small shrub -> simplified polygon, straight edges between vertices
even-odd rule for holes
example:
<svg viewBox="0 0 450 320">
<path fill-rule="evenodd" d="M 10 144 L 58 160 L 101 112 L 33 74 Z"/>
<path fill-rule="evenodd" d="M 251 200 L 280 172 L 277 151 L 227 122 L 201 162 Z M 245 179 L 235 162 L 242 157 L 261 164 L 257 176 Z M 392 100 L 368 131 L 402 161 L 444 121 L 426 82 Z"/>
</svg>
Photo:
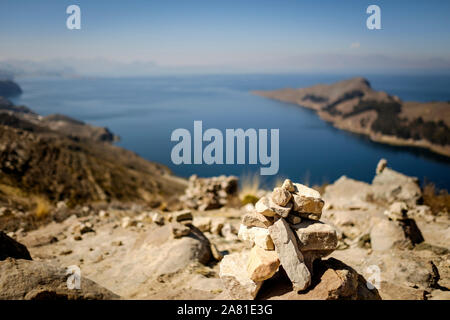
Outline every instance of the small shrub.
<svg viewBox="0 0 450 320">
<path fill-rule="evenodd" d="M 47 217 L 50 212 L 51 208 L 51 204 L 44 198 L 40 197 L 36 197 L 35 201 L 36 205 L 35 214 L 38 219 L 42 219 L 46 217 Z"/>
<path fill-rule="evenodd" d="M 447 190 L 438 190 L 433 183 L 427 183 L 423 188 L 423 200 L 424 204 L 430 207 L 433 215 L 448 215 L 450 212 L 450 195 Z"/>
</svg>

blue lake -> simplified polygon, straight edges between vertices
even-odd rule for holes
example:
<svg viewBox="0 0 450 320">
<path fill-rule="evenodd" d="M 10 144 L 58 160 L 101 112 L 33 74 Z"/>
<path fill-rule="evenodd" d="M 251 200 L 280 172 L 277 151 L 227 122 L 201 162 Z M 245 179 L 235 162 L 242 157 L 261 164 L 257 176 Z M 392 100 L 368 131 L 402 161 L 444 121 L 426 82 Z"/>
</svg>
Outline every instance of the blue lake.
<svg viewBox="0 0 450 320">
<path fill-rule="evenodd" d="M 28 78 L 16 79 L 25 93 L 14 101 L 19 104 L 24 104 L 40 114 L 62 113 L 95 125 L 107 127 L 122 138 L 118 145 L 134 151 L 146 159 L 162 163 L 171 168 L 176 175 L 187 176 L 195 173 L 201 176 L 210 176 L 223 174 L 246 175 L 259 172 L 260 165 L 173 165 L 170 155 L 175 142 L 170 141 L 172 130 L 179 128 L 185 128 L 193 132 L 193 120 L 203 120 L 203 129 L 218 128 L 225 132 L 225 128 L 255 128 L 280 129 L 280 165 L 278 177 L 285 177 L 311 184 L 320 184 L 334 181 L 342 175 L 369 182 L 373 179 L 377 162 L 381 158 L 387 158 L 390 167 L 401 172 L 434 182 L 438 187 L 450 189 L 450 160 L 420 149 L 388 146 L 371 142 L 366 138 L 338 130 L 321 120 L 313 111 L 296 106 L 267 99 L 250 94 L 250 90 L 265 90 L 287 87 L 305 87 L 320 83 L 330 83 L 350 77 L 341 75 L 209 75 L 205 76 L 179 76 L 109 79 L 102 78 L 78 79 L 44 78 Z M 450 76 L 396 76 L 364 75 L 371 83 L 373 88 L 397 95 L 402 99 L 419 101 L 450 100 Z M 271 184 L 276 177 L 264 176 L 263 181 Z"/>
</svg>

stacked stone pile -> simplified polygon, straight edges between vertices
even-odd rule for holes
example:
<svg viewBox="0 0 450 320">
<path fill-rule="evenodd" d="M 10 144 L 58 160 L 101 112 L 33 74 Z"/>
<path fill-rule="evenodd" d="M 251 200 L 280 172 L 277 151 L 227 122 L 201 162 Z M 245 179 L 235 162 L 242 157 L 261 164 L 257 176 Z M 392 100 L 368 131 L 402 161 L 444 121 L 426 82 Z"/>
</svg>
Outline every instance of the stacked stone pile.
<svg viewBox="0 0 450 320">
<path fill-rule="evenodd" d="M 237 195 L 238 187 L 238 178 L 233 176 L 223 176 L 208 178 L 199 178 L 195 175 L 190 177 L 185 194 L 180 197 L 180 201 L 186 204 L 186 206 L 192 209 L 197 209 L 201 211 L 216 209 L 226 206 L 230 198 Z"/>
<path fill-rule="evenodd" d="M 244 215 L 238 236 L 242 241 L 249 241 L 254 245 L 249 252 L 235 253 L 225 256 L 220 265 L 220 276 L 231 297 L 235 299 L 251 299 L 255 298 L 263 282 L 273 277 L 282 267 L 292 283 L 294 291 L 305 291 L 311 284 L 314 261 L 328 255 L 336 249 L 338 243 L 335 229 L 330 226 L 319 221 L 324 203 L 319 192 L 298 183 L 293 183 L 287 178 L 282 186 L 274 189 L 270 196 L 263 197 L 256 203 L 254 211 Z"/>
</svg>

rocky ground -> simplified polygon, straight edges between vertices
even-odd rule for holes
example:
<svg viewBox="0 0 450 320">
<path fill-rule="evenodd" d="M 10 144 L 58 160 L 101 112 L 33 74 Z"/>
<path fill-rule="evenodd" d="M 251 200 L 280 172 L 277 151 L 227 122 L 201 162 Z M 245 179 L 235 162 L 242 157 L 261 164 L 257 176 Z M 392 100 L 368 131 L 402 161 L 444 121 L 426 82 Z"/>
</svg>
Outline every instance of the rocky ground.
<svg viewBox="0 0 450 320">
<path fill-rule="evenodd" d="M 191 187 L 181 199 L 191 199 L 190 209 L 178 211 L 157 210 L 136 205 L 114 204 L 93 205 L 79 208 L 82 214 L 75 214 L 61 202 L 55 210 L 67 211 L 68 218 L 60 222 L 53 222 L 32 231 L 14 230 L 7 235 L 26 246 L 33 260 L 15 260 L 13 254 L 0 258 L 0 269 L 9 271 L 0 273 L 1 298 L 39 298 L 60 295 L 71 298 L 136 299 L 232 299 L 220 276 L 220 262 L 224 256 L 234 254 L 247 255 L 252 247 L 251 243 L 239 239 L 237 235 L 244 215 L 255 210 L 254 205 L 236 206 L 233 197 L 237 195 L 230 185 L 236 180 L 223 177 L 210 182 L 190 182 Z M 336 250 L 314 265 L 314 275 L 307 290 L 299 293 L 295 292 L 282 270 L 262 285 L 255 299 L 396 299 L 450 299 L 450 262 L 449 257 L 450 223 L 448 211 L 438 215 L 432 214 L 428 206 L 421 205 L 422 192 L 414 178 L 407 177 L 391 169 L 382 161 L 377 169 L 373 183 L 369 184 L 343 177 L 325 188 L 322 197 L 324 204 L 321 220 L 335 228 L 338 241 Z M 67 291 L 61 270 L 74 265 L 80 268 L 83 281 L 81 291 Z M 222 195 L 220 208 L 207 210 L 210 200 L 216 207 L 218 194 Z M 198 196 L 200 187 L 210 190 L 209 195 L 201 200 Z M 367 289 L 367 281 L 379 288 L 371 290 Z M 3 208 L 1 215 L 12 214 Z"/>
</svg>

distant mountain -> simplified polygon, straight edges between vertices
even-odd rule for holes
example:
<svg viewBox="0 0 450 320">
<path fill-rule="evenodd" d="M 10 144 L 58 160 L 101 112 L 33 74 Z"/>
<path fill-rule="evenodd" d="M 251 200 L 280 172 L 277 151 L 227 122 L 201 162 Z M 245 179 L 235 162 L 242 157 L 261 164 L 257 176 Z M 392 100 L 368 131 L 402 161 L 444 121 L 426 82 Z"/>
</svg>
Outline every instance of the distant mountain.
<svg viewBox="0 0 450 320">
<path fill-rule="evenodd" d="M 335 127 L 356 133 L 369 136 L 373 141 L 395 145 L 405 145 L 426 148 L 434 152 L 450 157 L 450 102 L 431 102 L 427 103 L 411 102 L 403 102 L 397 97 L 382 91 L 376 91 L 371 88 L 369 81 L 363 78 L 353 78 L 329 85 L 321 84 L 306 88 L 294 89 L 289 88 L 271 91 L 253 91 L 258 95 L 277 100 L 298 105 L 315 110 L 322 119 L 332 123 Z"/>
</svg>

